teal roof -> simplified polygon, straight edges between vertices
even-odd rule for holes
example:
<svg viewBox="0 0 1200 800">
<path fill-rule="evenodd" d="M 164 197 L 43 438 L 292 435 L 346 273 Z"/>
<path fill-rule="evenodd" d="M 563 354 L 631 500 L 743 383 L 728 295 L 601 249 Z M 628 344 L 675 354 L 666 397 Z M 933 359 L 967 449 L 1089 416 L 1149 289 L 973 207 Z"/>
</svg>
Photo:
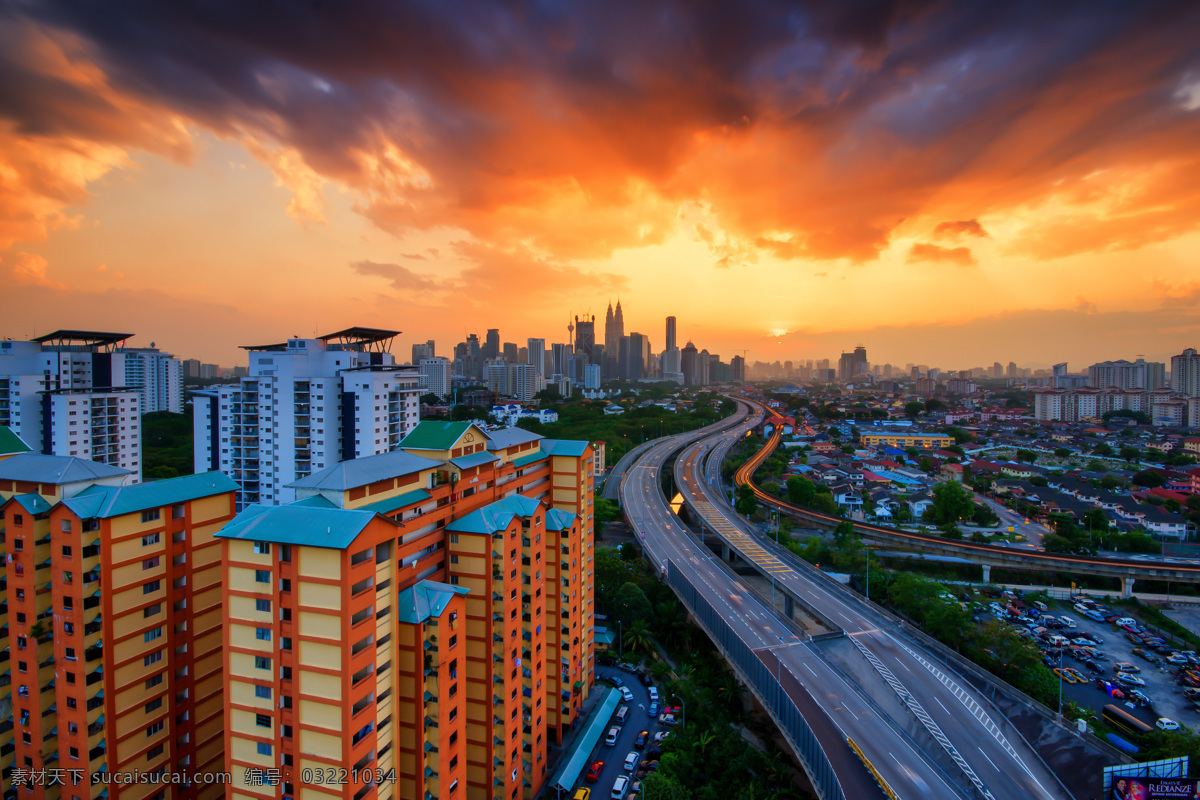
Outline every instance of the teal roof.
<svg viewBox="0 0 1200 800">
<path fill-rule="evenodd" d="M 499 461 L 498 457 L 488 451 L 483 451 L 469 455 L 451 459 L 451 463 L 463 470 L 492 463 Z"/>
<path fill-rule="evenodd" d="M 446 529 L 450 531 L 487 534 L 491 535 L 506 529 L 515 517 L 531 517 L 542 505 L 541 501 L 519 495 L 514 495 L 483 507 L 449 524 Z"/>
<path fill-rule="evenodd" d="M 557 509 L 551 508 L 547 510 L 546 525 L 547 530 L 553 530 L 560 531 L 569 529 L 577 518 L 576 515 Z"/>
<path fill-rule="evenodd" d="M 343 492 L 355 488 L 441 466 L 441 462 L 400 451 L 391 452 L 343 461 L 288 484 L 288 488 L 323 490 Z"/>
<path fill-rule="evenodd" d="M 598 645 L 602 644 L 607 646 L 613 644 L 616 640 L 616 636 L 605 626 L 596 626 L 593 631 L 594 642 Z"/>
<path fill-rule="evenodd" d="M 329 509 L 338 507 L 336 504 L 326 498 L 322 495 L 316 494 L 288 504 L 294 506 L 324 508 Z"/>
<path fill-rule="evenodd" d="M 59 485 L 107 478 L 122 477 L 133 474 L 131 470 L 98 463 L 75 457 L 54 456 L 30 452 L 25 452 L 0 461 L 0 479 L 17 480 Z"/>
<path fill-rule="evenodd" d="M 362 510 L 367 510 L 386 515 L 402 508 L 420 503 L 432 497 L 426 490 L 419 489 L 359 507 Z"/>
<path fill-rule="evenodd" d="M 345 549 L 377 515 L 373 512 L 360 510 L 330 509 L 296 505 L 278 506 L 251 505 L 214 535 L 223 538 L 320 547 L 334 549 Z"/>
<path fill-rule="evenodd" d="M 546 439 L 541 442 L 542 450 L 553 456 L 563 456 L 578 457 L 582 456 L 586 453 L 590 446 L 587 441 L 571 440 L 552 440 Z"/>
<path fill-rule="evenodd" d="M 446 422 L 430 420 L 420 422 L 399 444 L 399 449 L 449 450 L 470 427 L 475 426 L 482 437 L 486 437 L 486 433 L 472 421 Z"/>
<path fill-rule="evenodd" d="M 620 702 L 621 696 L 615 688 L 598 686 L 591 691 L 602 694 L 573 742 L 571 752 L 560 758 L 560 762 L 549 783 L 550 788 L 569 792 L 573 790 L 605 730 L 609 727 L 612 716 Z"/>
<path fill-rule="evenodd" d="M 511 463 L 516 467 L 522 467 L 532 462 L 548 458 L 548 453 L 540 450 L 515 459 Z"/>
<path fill-rule="evenodd" d="M 25 493 L 27 494 L 16 495 L 11 498 L 13 502 L 17 503 L 28 513 L 36 515 L 48 512 L 52 506 L 44 499 L 40 495 L 33 493 Z"/>
<path fill-rule="evenodd" d="M 0 453 L 5 455 L 32 451 L 30 447 L 6 426 L 0 426 Z"/>
<path fill-rule="evenodd" d="M 421 623 L 431 618 L 440 617 L 455 594 L 468 594 L 468 588 L 427 580 L 423 580 L 400 592 L 397 599 L 397 617 L 399 621 L 412 624 Z"/>
<path fill-rule="evenodd" d="M 158 508 L 223 493 L 236 491 L 239 485 L 218 470 L 199 474 L 120 487 L 104 486 L 91 486 L 63 503 L 74 513 L 82 518 L 109 518 L 148 509 Z"/>
</svg>

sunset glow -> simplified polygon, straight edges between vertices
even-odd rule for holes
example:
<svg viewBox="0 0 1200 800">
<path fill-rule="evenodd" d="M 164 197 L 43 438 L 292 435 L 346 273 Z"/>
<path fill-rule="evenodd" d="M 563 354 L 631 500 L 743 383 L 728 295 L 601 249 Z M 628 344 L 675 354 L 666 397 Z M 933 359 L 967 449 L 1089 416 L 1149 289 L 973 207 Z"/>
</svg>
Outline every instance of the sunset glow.
<svg viewBox="0 0 1200 800">
<path fill-rule="evenodd" d="M 875 361 L 967 367 L 999 361 L 1036 365 L 1144 356 L 1160 360 L 1200 341 L 1200 9 L 1193 3 L 979 5 L 938 3 L 715 6 L 667 2 L 582 6 L 320 3 L 248 13 L 244 4 L 128 3 L 113 5 L 15 2 L 0 9 L 0 261 L 6 336 L 20 339 L 59 328 L 128 329 L 179 356 L 230 365 L 244 362 L 236 346 L 360 325 L 402 329 L 399 345 L 435 338 L 443 355 L 467 333 L 499 328 L 504 341 L 566 341 L 568 314 L 603 314 L 609 299 L 623 300 L 626 331 L 644 331 L 661 350 L 664 316 L 677 315 L 680 337 L 728 358 L 747 349 L 749 360 L 829 358 L 862 341 Z"/>
</svg>

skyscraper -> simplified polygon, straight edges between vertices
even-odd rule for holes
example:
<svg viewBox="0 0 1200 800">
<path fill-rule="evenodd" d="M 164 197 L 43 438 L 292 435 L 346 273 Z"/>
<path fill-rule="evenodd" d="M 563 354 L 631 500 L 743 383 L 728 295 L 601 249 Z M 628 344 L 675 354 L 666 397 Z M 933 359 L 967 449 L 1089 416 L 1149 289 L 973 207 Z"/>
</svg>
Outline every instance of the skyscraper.
<svg viewBox="0 0 1200 800">
<path fill-rule="evenodd" d="M 421 394 L 431 393 L 443 397 L 449 396 L 451 383 L 451 368 L 448 359 L 440 357 L 422 358 L 418 365 L 419 370 L 418 387 Z"/>
<path fill-rule="evenodd" d="M 1186 348 L 1180 355 L 1171 357 L 1171 387 L 1172 391 L 1192 397 L 1200 397 L 1200 356 L 1194 348 Z"/>
<path fill-rule="evenodd" d="M 593 363 L 595 339 L 595 319 L 594 315 L 589 318 L 585 314 L 585 318 L 575 317 L 575 346 L 574 351 L 576 355 L 581 355 L 586 359 L 586 363 Z"/>
<path fill-rule="evenodd" d="M 629 343 L 628 349 L 629 353 L 629 359 L 628 376 L 629 380 L 635 381 L 648 376 L 648 361 L 646 355 L 649 346 L 647 337 L 637 332 L 631 332 L 628 337 Z"/>
<path fill-rule="evenodd" d="M 609 379 L 619 377 L 619 365 L 620 343 L 621 339 L 624 335 L 623 313 L 621 307 L 619 299 L 615 313 L 610 303 L 606 316 L 605 329 L 605 351 L 604 378 Z"/>
<path fill-rule="evenodd" d="M 698 352 L 693 343 L 689 341 L 685 346 L 681 352 L 681 372 L 683 373 L 685 386 L 699 385 L 698 380 Z"/>
<path fill-rule="evenodd" d="M 498 329 L 488 329 L 486 335 L 486 342 L 483 355 L 485 359 L 493 359 L 497 357 L 501 354 L 500 336 Z"/>
<path fill-rule="evenodd" d="M 140 400 L 140 410 L 142 414 L 158 412 L 184 413 L 184 404 L 181 362 L 172 355 L 159 351 L 152 342 L 150 348 L 122 348 L 120 352 L 125 356 L 125 387 L 138 389 Z"/>
<path fill-rule="evenodd" d="M 669 315 L 666 319 L 666 335 L 664 352 L 669 351 L 677 346 L 676 335 L 676 317 Z"/>
<path fill-rule="evenodd" d="M 569 360 L 572 355 L 572 346 L 568 343 L 553 343 L 551 346 L 552 358 L 552 367 L 551 376 L 552 380 L 558 380 L 564 377 L 569 377 Z"/>
<path fill-rule="evenodd" d="M 429 340 L 424 343 L 417 343 L 412 345 L 412 353 L 411 364 L 418 365 L 422 359 L 433 358 L 436 356 L 434 340 Z"/>
<path fill-rule="evenodd" d="M 518 346 L 514 343 L 508 342 L 510 343 L 504 343 L 502 350 L 502 355 L 510 364 L 514 364 L 518 363 Z"/>
</svg>

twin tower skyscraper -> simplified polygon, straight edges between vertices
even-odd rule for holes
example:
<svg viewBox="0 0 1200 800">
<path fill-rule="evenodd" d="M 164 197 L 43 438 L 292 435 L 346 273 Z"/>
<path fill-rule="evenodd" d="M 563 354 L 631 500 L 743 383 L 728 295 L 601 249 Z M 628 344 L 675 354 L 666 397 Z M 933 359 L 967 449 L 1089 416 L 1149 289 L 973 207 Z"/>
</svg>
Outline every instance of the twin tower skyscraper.
<svg viewBox="0 0 1200 800">
<path fill-rule="evenodd" d="M 659 375 L 682 383 L 681 358 L 676 339 L 676 320 L 674 316 L 666 318 L 666 342 L 660 358 L 656 360 L 649 336 L 636 332 L 626 334 L 622 306 L 618 299 L 615 309 L 610 301 L 605 318 L 603 358 L 598 360 L 602 367 L 604 380 L 625 379 L 635 380 Z"/>
</svg>

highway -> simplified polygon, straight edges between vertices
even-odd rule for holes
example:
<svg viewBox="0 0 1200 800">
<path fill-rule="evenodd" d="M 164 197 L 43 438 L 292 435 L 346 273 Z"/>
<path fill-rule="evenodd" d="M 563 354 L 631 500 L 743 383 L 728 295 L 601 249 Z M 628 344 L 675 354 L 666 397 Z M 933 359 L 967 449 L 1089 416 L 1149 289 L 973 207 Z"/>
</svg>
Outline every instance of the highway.
<svg viewBox="0 0 1200 800">
<path fill-rule="evenodd" d="M 764 536 L 754 526 L 738 518 L 721 492 L 719 471 L 724 452 L 751 427 L 748 422 L 731 431 L 682 450 L 675 467 L 676 480 L 687 501 L 733 549 L 789 593 L 803 599 L 844 630 L 878 676 L 899 694 L 908 693 L 914 715 L 957 765 L 959 774 L 953 777 L 982 796 L 1005 800 L 1068 798 L 1068 792 L 1025 740 L 983 696 L 909 639 L 869 603 L 840 586 Z M 884 768 L 895 753 L 895 743 L 889 743 L 880 757 L 868 753 L 877 768 L 891 780 Z M 910 794 L 892 785 L 900 797 L 951 796 L 940 790 L 928 795 L 920 793 L 920 785 L 910 782 Z M 912 757 L 901 758 L 899 766 L 912 766 Z M 878 733 L 865 744 L 880 746 Z"/>
<path fill-rule="evenodd" d="M 659 475 L 680 442 L 656 443 L 627 473 L 621 487 L 622 505 L 649 558 L 662 570 L 669 560 L 688 572 L 689 579 L 736 633 L 775 673 L 819 741 L 847 798 L 883 798 L 884 794 L 846 742 L 852 736 L 900 799 L 972 797 L 938 768 L 917 745 L 879 713 L 874 705 L 843 677 L 802 633 L 756 597 L 702 545 L 694 539 L 670 509 L 660 489 Z M 735 438 L 746 431 L 748 408 L 739 403 L 738 428 L 726 437 Z M 683 451 L 698 463 L 704 445 L 694 445 Z"/>
</svg>

